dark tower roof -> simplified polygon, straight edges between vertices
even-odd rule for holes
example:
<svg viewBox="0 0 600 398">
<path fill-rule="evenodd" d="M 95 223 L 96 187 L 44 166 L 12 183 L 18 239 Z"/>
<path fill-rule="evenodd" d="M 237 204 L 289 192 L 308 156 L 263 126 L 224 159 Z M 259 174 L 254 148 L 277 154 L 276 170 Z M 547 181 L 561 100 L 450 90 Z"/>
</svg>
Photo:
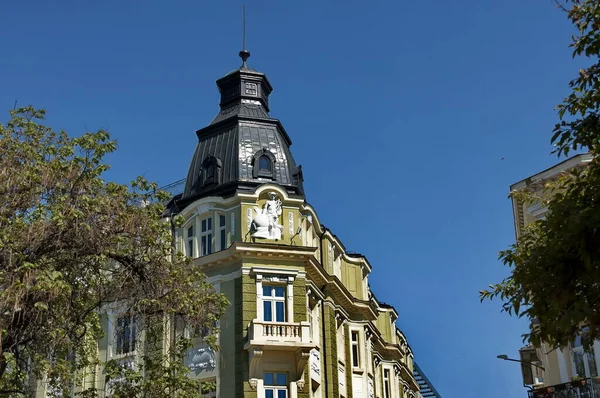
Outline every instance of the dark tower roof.
<svg viewBox="0 0 600 398">
<path fill-rule="evenodd" d="M 208 126 L 196 131 L 198 142 L 189 168 L 184 191 L 177 204 L 180 209 L 192 201 L 205 196 L 231 196 L 237 191 L 252 191 L 259 185 L 266 183 L 276 183 L 285 188 L 291 195 L 303 197 L 301 166 L 297 166 L 290 151 L 291 141 L 280 121 L 270 116 L 268 99 L 273 89 L 265 75 L 247 66 L 246 61 L 251 54 L 244 50 L 239 53 L 243 63 L 241 67 L 227 74 L 216 82 L 220 92 L 220 111 Z"/>
</svg>

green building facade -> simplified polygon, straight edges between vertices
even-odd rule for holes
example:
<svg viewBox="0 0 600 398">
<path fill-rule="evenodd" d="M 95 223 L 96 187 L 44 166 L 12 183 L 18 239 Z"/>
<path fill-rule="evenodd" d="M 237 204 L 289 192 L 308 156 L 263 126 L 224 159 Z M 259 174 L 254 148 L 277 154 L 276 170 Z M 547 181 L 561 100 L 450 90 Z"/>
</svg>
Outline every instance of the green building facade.
<svg viewBox="0 0 600 398">
<path fill-rule="evenodd" d="M 186 220 L 176 232 L 177 248 L 194 259 L 191 266 L 200 267 L 217 291 L 226 294 L 230 305 L 218 325 L 218 352 L 199 342 L 184 358 L 193 378 L 213 383 L 217 388 L 205 391 L 207 396 L 226 398 L 335 398 L 340 397 L 405 398 L 418 396 L 419 386 L 413 375 L 413 353 L 404 334 L 394 325 L 399 316 L 394 308 L 377 300 L 368 283 L 372 267 L 365 256 L 347 251 L 335 234 L 323 226 L 315 210 L 305 199 L 301 166 L 297 165 L 290 151 L 291 140 L 280 121 L 269 116 L 269 97 L 272 87 L 265 75 L 247 66 L 248 51 L 241 51 L 243 65 L 217 81 L 221 97 L 219 113 L 208 126 L 197 131 L 198 142 L 182 192 L 175 195 L 168 205 L 167 217 L 181 216 Z M 134 321 L 123 317 L 117 308 L 104 308 L 102 315 L 107 337 L 99 342 L 98 353 L 102 360 L 116 360 L 133 367 L 144 345 L 133 346 Z M 102 384 L 102 370 L 85 376 L 110 397 L 110 386 Z"/>
</svg>

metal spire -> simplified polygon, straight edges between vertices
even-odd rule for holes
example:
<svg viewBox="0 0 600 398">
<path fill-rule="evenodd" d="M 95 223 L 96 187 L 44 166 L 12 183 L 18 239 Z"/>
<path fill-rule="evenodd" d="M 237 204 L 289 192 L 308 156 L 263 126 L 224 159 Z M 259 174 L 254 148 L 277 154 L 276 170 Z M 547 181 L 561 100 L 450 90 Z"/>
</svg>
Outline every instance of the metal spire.
<svg viewBox="0 0 600 398">
<path fill-rule="evenodd" d="M 246 48 L 246 8 L 244 3 L 243 8 L 243 50 L 239 52 L 239 56 L 241 57 L 243 62 L 242 67 L 242 68 L 246 68 L 247 67 L 246 62 L 249 57 L 250 57 L 250 53 Z"/>
</svg>

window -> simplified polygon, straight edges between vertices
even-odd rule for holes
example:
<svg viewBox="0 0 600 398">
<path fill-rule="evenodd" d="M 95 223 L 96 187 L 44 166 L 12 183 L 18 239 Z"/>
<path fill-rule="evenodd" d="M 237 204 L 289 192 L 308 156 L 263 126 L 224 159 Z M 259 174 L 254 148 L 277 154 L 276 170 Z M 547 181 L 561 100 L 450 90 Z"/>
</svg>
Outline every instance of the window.
<svg viewBox="0 0 600 398">
<path fill-rule="evenodd" d="M 352 365 L 355 369 L 360 367 L 360 357 L 359 336 L 359 332 L 355 330 L 351 331 L 351 335 L 352 361 Z"/>
<path fill-rule="evenodd" d="M 201 231 L 200 235 L 201 239 L 201 251 L 200 255 L 203 256 L 208 255 L 212 253 L 212 247 L 213 243 L 212 236 L 212 217 L 205 218 L 201 222 Z"/>
<path fill-rule="evenodd" d="M 203 381 L 200 383 L 200 387 L 201 397 L 204 398 L 215 398 L 217 397 L 216 392 L 216 381 L 215 379 L 211 379 L 209 380 Z"/>
<path fill-rule="evenodd" d="M 285 322 L 285 286 L 263 286 L 263 309 L 264 321 L 273 322 Z"/>
<path fill-rule="evenodd" d="M 337 342 L 338 360 L 347 365 L 346 354 L 346 339 L 347 337 L 346 332 L 346 328 L 342 321 L 338 324 L 337 334 L 336 332 Z"/>
<path fill-rule="evenodd" d="M 333 262 L 334 274 L 336 276 L 341 280 L 342 280 L 342 271 L 341 252 L 336 248 L 334 248 L 334 258 Z"/>
<path fill-rule="evenodd" d="M 255 153 L 253 160 L 253 178 L 269 178 L 274 179 L 274 165 L 276 161 L 274 154 L 265 148 Z"/>
<path fill-rule="evenodd" d="M 202 163 L 203 176 L 202 181 L 202 186 L 205 186 L 213 184 L 218 184 L 220 180 L 222 165 L 222 161 L 214 156 L 208 156 Z"/>
<path fill-rule="evenodd" d="M 187 229 L 186 235 L 187 237 L 187 244 L 186 248 L 187 252 L 186 253 L 189 257 L 193 257 L 195 256 L 194 243 L 194 226 L 193 221 L 192 223 Z"/>
<path fill-rule="evenodd" d="M 572 344 L 572 353 L 574 365 L 574 370 L 575 374 L 572 376 L 589 377 L 594 377 L 598 376 L 595 356 L 593 348 L 588 351 L 584 350 L 582 342 L 582 336 L 580 335 L 575 338 Z"/>
<path fill-rule="evenodd" d="M 253 83 L 245 83 L 245 94 L 248 95 L 256 96 L 257 94 L 257 84 Z"/>
<path fill-rule="evenodd" d="M 127 314 L 117 318 L 115 333 L 115 352 L 117 355 L 121 355 L 135 352 L 137 327 L 135 318 L 133 315 Z"/>
<path fill-rule="evenodd" d="M 389 398 L 391 397 L 390 380 L 390 370 L 388 369 L 384 369 L 383 372 L 384 395 L 384 398 Z"/>
<path fill-rule="evenodd" d="M 271 170 L 271 165 L 270 161 L 268 157 L 263 155 L 263 156 L 260 157 L 259 162 L 259 171 L 266 171 L 270 172 Z"/>
<path fill-rule="evenodd" d="M 275 373 L 265 372 L 264 375 L 264 382 L 265 398 L 287 398 L 287 375 L 284 373 Z"/>
<path fill-rule="evenodd" d="M 226 219 L 225 215 L 220 214 L 218 217 L 219 219 L 219 237 L 220 243 L 219 241 L 220 250 L 225 250 L 227 246 L 226 225 Z"/>
</svg>

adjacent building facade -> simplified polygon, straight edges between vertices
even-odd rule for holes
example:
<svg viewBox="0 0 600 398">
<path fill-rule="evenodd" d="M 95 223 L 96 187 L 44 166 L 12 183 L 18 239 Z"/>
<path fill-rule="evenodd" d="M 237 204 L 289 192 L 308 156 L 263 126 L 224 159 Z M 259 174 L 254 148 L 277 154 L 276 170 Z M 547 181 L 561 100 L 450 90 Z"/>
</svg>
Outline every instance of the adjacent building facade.
<svg viewBox="0 0 600 398">
<path fill-rule="evenodd" d="M 241 51 L 243 65 L 217 81 L 221 96 L 219 113 L 209 125 L 197 131 L 198 141 L 185 182 L 168 187 L 175 194 L 168 206 L 168 218 L 179 214 L 186 220 L 176 232 L 177 248 L 192 258 L 192 265 L 201 268 L 217 291 L 225 294 L 231 304 L 218 324 L 220 350 L 215 352 L 200 340 L 184 359 L 193 377 L 201 381 L 207 397 L 237 398 L 339 398 L 412 398 L 418 396 L 419 386 L 414 375 L 413 353 L 404 334 L 395 326 L 399 315 L 394 308 L 377 300 L 369 285 L 372 266 L 364 255 L 347 251 L 338 237 L 322 224 L 317 212 L 305 199 L 302 170 L 290 152 L 292 141 L 280 121 L 270 116 L 269 102 L 272 86 L 265 75 L 247 66 L 248 51 Z M 117 360 L 132 368 L 140 356 L 141 344 L 136 344 L 135 320 L 108 307 L 102 314 L 107 336 L 99 343 L 98 352 L 103 360 Z M 101 370 L 90 381 L 110 397 L 110 385 L 103 384 Z"/>
<path fill-rule="evenodd" d="M 542 343 L 540 347 L 526 346 L 520 350 L 520 354 L 524 384 L 533 386 L 534 390 L 529 393 L 532 398 L 572 396 L 600 397 L 600 385 L 596 385 L 597 381 L 591 378 L 597 377 L 600 366 L 600 341 L 595 342 L 591 351 L 584 351 L 580 337 L 571 342 L 568 347 L 555 349 L 547 344 Z M 543 190 L 546 183 L 557 178 L 563 173 L 573 169 L 585 167 L 591 160 L 591 154 L 581 154 L 572 157 L 550 168 L 518 182 L 510 187 L 511 191 L 528 190 L 544 194 Z M 522 203 L 513 199 L 513 211 L 516 235 L 518 240 L 524 227 L 529 224 L 544 218 L 547 210 L 539 203 Z M 568 393 L 580 395 L 564 395 Z"/>
<path fill-rule="evenodd" d="M 432 383 L 425 374 L 418 364 L 415 361 L 414 366 L 414 375 L 416 380 L 419 385 L 420 389 L 419 393 L 421 398 L 441 398 L 441 395 L 436 389 Z"/>
</svg>

